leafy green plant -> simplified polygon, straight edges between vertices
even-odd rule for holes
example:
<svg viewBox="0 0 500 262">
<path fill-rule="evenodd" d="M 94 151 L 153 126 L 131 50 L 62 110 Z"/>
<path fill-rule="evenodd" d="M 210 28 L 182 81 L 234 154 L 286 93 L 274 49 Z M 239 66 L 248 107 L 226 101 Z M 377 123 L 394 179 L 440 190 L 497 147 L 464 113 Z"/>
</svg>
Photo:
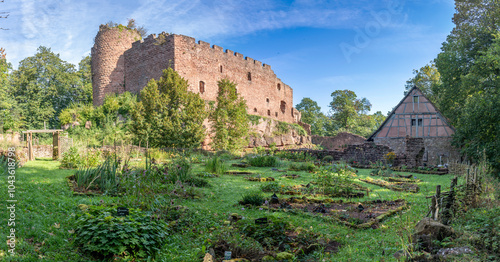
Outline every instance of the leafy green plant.
<svg viewBox="0 0 500 262">
<path fill-rule="evenodd" d="M 242 220 L 238 221 L 237 226 L 245 235 L 252 238 L 256 240 L 264 246 L 266 246 L 269 248 L 278 249 L 291 241 L 290 237 L 285 233 L 289 230 L 292 229 L 291 224 L 281 219 L 270 217 L 268 217 L 268 223 L 264 225 L 259 225 L 250 220 Z"/>
<path fill-rule="evenodd" d="M 326 155 L 328 156 L 323 157 L 322 161 L 324 162 L 328 162 L 329 163 L 333 161 L 333 157 L 330 155 Z"/>
<path fill-rule="evenodd" d="M 294 163 L 292 162 L 289 166 L 289 170 L 294 171 L 303 171 L 312 172 L 316 170 L 317 169 L 314 163 L 309 162 L 301 163 Z"/>
<path fill-rule="evenodd" d="M 320 189 L 324 194 L 329 194 L 346 193 L 354 191 L 354 186 L 353 186 L 355 174 L 347 168 L 341 169 L 333 165 L 326 167 L 322 167 L 318 172 L 315 177 L 315 181 Z"/>
<path fill-rule="evenodd" d="M 216 174 L 221 175 L 225 173 L 227 169 L 227 168 L 224 161 L 219 157 L 217 155 L 206 161 L 205 171 Z"/>
<path fill-rule="evenodd" d="M 265 200 L 261 193 L 256 192 L 258 193 L 253 192 L 255 193 L 249 193 L 242 196 L 242 200 L 241 200 L 238 202 L 242 205 L 248 205 L 259 206 L 263 204 Z"/>
<path fill-rule="evenodd" d="M 269 192 L 278 193 L 282 193 L 291 189 L 290 186 L 281 185 L 277 182 L 269 182 L 271 183 L 264 184 L 260 187 L 263 192 Z"/>
<path fill-rule="evenodd" d="M 316 158 L 307 152 L 294 152 L 283 150 L 284 151 L 279 151 L 274 154 L 276 156 L 280 158 L 281 159 L 285 159 L 291 161 L 296 161 L 305 162 L 314 161 Z"/>
<path fill-rule="evenodd" d="M 61 167 L 64 168 L 78 168 L 81 164 L 83 161 L 81 156 L 77 148 L 73 146 L 68 149 L 68 151 L 67 151 L 62 154 Z"/>
<path fill-rule="evenodd" d="M 162 248 L 166 240 L 168 229 L 165 223 L 160 220 L 154 219 L 151 215 L 134 208 L 129 208 L 129 215 L 118 217 L 116 213 L 116 208 L 108 207 L 98 207 L 90 206 L 88 211 L 77 216 L 76 222 L 75 237 L 74 244 L 78 246 L 83 250 L 92 254 L 98 257 L 103 257 L 109 259 L 114 256 L 126 258 L 154 258 L 159 250 Z"/>
</svg>

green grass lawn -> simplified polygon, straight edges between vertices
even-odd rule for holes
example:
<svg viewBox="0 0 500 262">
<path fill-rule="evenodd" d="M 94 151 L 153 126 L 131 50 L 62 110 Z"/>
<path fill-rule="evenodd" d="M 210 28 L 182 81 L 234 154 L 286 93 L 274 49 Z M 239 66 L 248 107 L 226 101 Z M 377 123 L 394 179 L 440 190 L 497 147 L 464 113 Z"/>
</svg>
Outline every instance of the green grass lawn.
<svg viewBox="0 0 500 262">
<path fill-rule="evenodd" d="M 66 177 L 73 174 L 75 170 L 59 169 L 59 162 L 44 160 L 31 161 L 16 171 L 16 227 L 16 255 L 12 257 L 8 255 L 5 237 L 0 246 L 0 261 L 93 261 L 89 254 L 83 254 L 72 244 L 74 216 L 79 210 L 77 206 L 81 204 L 117 203 L 117 198 L 106 196 L 74 196 L 68 187 Z M 384 188 L 360 182 L 371 190 L 370 196 L 352 201 L 407 199 L 408 209 L 385 220 L 380 228 L 362 230 L 349 228 L 337 223 L 328 223 L 316 218 L 282 212 L 276 212 L 271 215 L 285 218 L 295 226 L 311 229 L 341 243 L 340 252 L 333 254 L 322 254 L 324 261 L 395 261 L 392 255 L 406 244 L 416 222 L 425 216 L 430 202 L 425 197 L 433 194 L 437 184 L 442 185 L 442 191 L 446 191 L 450 184 L 452 175 L 437 176 L 433 175 L 413 174 L 422 181 L 419 193 L 394 192 Z M 199 199 L 175 199 L 175 205 L 187 206 L 192 216 L 184 230 L 170 235 L 165 248 L 159 255 L 157 261 L 201 261 L 203 246 L 214 238 L 214 231 L 221 227 L 231 213 L 237 213 L 249 220 L 265 216 L 267 211 L 263 210 L 243 208 L 237 204 L 244 193 L 260 191 L 260 185 L 268 182 L 252 182 L 244 180 L 244 176 L 225 175 L 209 179 L 211 187 L 202 189 L 205 196 Z M 295 179 L 282 178 L 283 173 L 273 171 L 269 168 L 231 168 L 230 170 L 247 170 L 266 177 L 274 177 L 278 183 L 287 185 L 306 184 L 312 180 L 313 174 L 304 172 L 288 171 L 289 174 L 298 174 L 302 177 Z M 0 204 L 0 235 L 7 235 L 10 228 L 6 225 L 9 213 L 4 211 L 8 203 L 4 200 Z M 3 177 L 0 186 L 1 199 L 7 199 L 7 181 Z M 357 179 L 369 177 L 369 170 L 359 170 Z M 194 171 L 202 171 L 203 167 L 195 164 Z M 272 193 L 263 193 L 268 198 Z"/>
</svg>

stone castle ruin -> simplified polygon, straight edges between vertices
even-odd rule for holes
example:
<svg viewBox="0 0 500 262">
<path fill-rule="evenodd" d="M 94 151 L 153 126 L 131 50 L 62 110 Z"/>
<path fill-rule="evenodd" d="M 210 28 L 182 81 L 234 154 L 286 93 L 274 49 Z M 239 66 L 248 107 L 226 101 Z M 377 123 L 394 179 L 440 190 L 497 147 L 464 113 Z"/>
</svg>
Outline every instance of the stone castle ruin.
<svg viewBox="0 0 500 262">
<path fill-rule="evenodd" d="M 196 42 L 194 38 L 182 35 L 162 33 L 157 36 L 153 34 L 143 40 L 137 31 L 121 27 L 109 27 L 105 25 L 101 25 L 91 52 L 92 83 L 93 87 L 93 102 L 96 106 L 102 104 L 106 95 L 112 93 L 122 93 L 127 91 L 138 94 L 150 79 L 160 79 L 163 69 L 171 67 L 189 82 L 189 91 L 200 94 L 201 98 L 208 101 L 215 101 L 218 93 L 217 81 L 227 77 L 236 83 L 238 92 L 247 100 L 247 113 L 289 123 L 300 123 L 300 112 L 293 107 L 293 90 L 279 79 L 269 65 L 253 59 L 227 49 L 201 41 Z"/>
</svg>

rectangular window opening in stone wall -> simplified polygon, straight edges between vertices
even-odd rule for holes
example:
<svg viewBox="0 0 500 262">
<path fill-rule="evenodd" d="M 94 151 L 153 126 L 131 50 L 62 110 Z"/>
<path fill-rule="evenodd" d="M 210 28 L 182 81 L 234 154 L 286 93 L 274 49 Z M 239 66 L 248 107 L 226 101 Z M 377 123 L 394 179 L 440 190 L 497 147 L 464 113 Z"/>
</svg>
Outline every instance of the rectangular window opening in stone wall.
<svg viewBox="0 0 500 262">
<path fill-rule="evenodd" d="M 223 67 L 224 66 L 220 65 L 220 73 L 224 72 L 223 71 Z"/>
<path fill-rule="evenodd" d="M 202 81 L 200 81 L 199 84 L 199 91 L 202 95 L 205 91 L 205 83 Z"/>
<path fill-rule="evenodd" d="M 278 112 L 275 112 L 275 117 L 278 117 Z"/>
<path fill-rule="evenodd" d="M 281 89 L 281 84 L 279 83 L 278 82 L 277 87 L 278 91 L 282 90 Z"/>
<path fill-rule="evenodd" d="M 285 101 L 281 101 L 280 105 L 280 109 L 282 113 L 285 113 L 286 109 L 286 102 Z"/>
<path fill-rule="evenodd" d="M 270 116 L 271 116 L 271 111 L 269 110 L 267 110 L 267 115 Z"/>
<path fill-rule="evenodd" d="M 251 72 L 248 72 L 247 75 L 248 81 L 252 81 Z"/>
<path fill-rule="evenodd" d="M 269 98 L 266 98 L 266 102 L 267 106 L 269 106 L 269 102 L 270 102 Z"/>
</svg>

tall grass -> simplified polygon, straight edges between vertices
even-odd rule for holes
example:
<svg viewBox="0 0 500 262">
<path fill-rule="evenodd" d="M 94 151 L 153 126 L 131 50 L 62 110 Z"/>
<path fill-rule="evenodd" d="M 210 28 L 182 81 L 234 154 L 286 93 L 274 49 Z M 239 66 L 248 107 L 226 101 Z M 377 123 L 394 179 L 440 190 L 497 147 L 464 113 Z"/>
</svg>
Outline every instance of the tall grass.
<svg viewBox="0 0 500 262">
<path fill-rule="evenodd" d="M 205 171 L 208 172 L 215 174 L 221 175 L 225 173 L 227 169 L 227 168 L 224 162 L 220 157 L 216 155 L 212 158 L 207 160 L 206 162 Z"/>
<path fill-rule="evenodd" d="M 75 179 L 78 188 L 86 190 L 93 189 L 91 188 L 97 189 L 106 193 L 115 193 L 117 189 L 118 182 L 116 177 L 119 170 L 119 166 L 117 161 L 115 159 L 107 158 L 104 162 L 95 168 L 79 169 L 75 174 Z"/>
</svg>

